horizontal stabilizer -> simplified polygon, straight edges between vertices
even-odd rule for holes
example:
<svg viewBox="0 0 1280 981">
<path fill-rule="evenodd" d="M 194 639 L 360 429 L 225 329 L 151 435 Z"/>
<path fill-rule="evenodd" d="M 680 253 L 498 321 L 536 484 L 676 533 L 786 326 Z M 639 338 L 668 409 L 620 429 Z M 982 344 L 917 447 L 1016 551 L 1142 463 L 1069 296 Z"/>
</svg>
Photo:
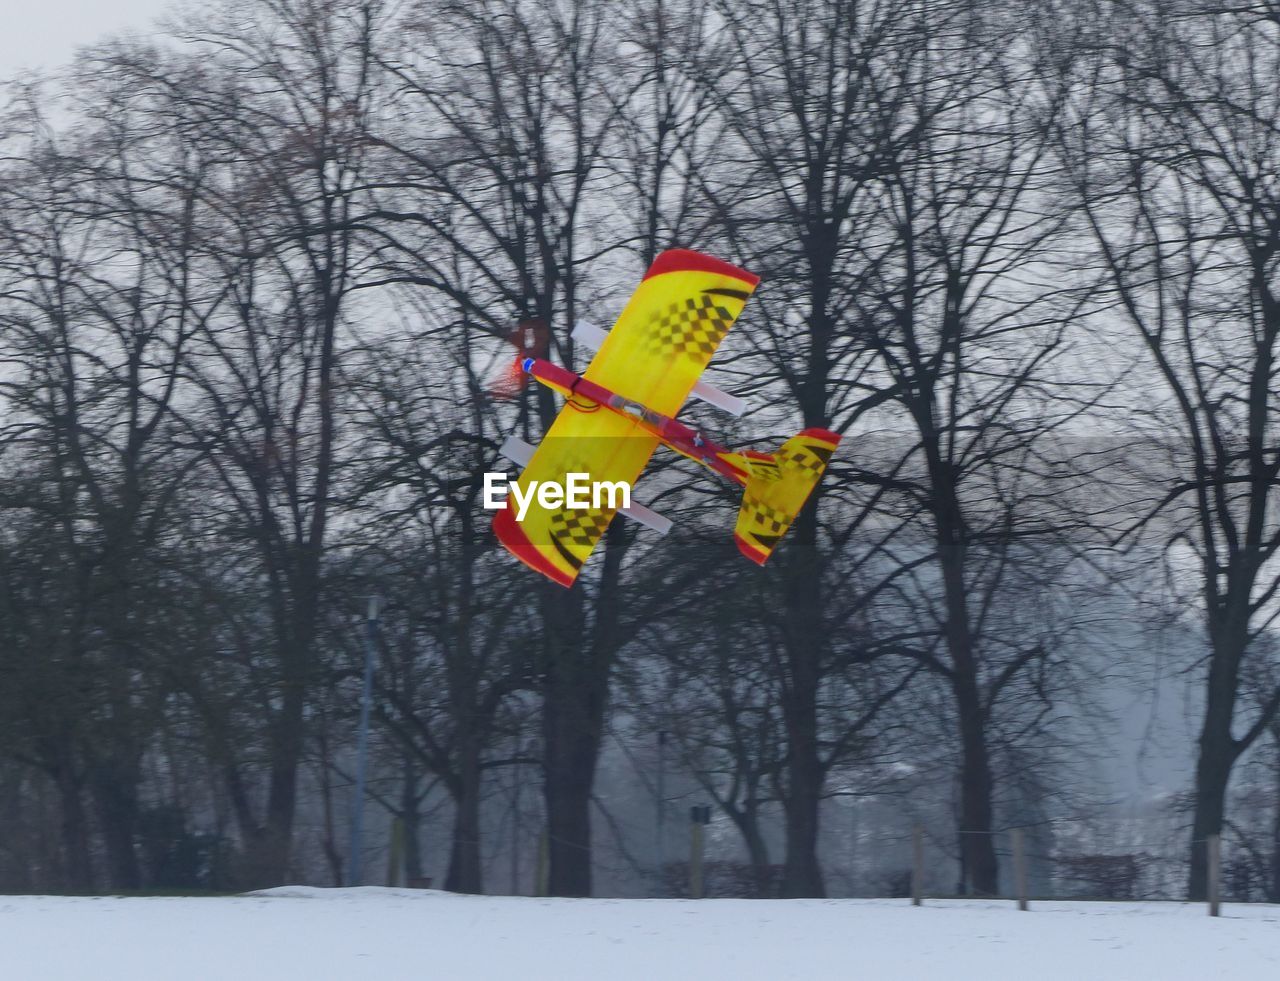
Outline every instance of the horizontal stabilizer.
<svg viewBox="0 0 1280 981">
<path fill-rule="evenodd" d="M 751 475 L 747 480 L 735 530 L 735 538 L 741 552 L 755 563 L 763 565 L 799 513 L 817 484 L 840 441 L 840 435 L 821 428 L 808 428 L 790 439 L 774 454 L 753 454 L 747 462 Z"/>
<path fill-rule="evenodd" d="M 633 501 L 628 507 L 619 509 L 620 514 L 662 535 L 666 535 L 672 527 L 672 521 L 649 508 Z M 522 467 L 528 466 L 535 451 L 535 447 L 514 435 L 509 435 L 499 447 L 499 453 L 505 458 Z"/>
<path fill-rule="evenodd" d="M 607 331 L 587 321 L 576 321 L 570 334 L 573 340 L 594 351 L 600 349 L 608 335 Z"/>
<path fill-rule="evenodd" d="M 527 467 L 532 458 L 536 448 L 514 435 L 509 435 L 499 447 L 499 452 L 501 456 L 522 467 Z"/>
<path fill-rule="evenodd" d="M 636 522 L 662 535 L 666 535 L 672 527 L 672 521 L 643 505 L 633 501 L 628 507 L 619 509 L 619 513 Z"/>
<path fill-rule="evenodd" d="M 742 399 L 722 391 L 704 382 L 698 381 L 691 390 L 691 396 L 736 417 L 740 416 L 746 411 L 747 403 Z"/>
</svg>

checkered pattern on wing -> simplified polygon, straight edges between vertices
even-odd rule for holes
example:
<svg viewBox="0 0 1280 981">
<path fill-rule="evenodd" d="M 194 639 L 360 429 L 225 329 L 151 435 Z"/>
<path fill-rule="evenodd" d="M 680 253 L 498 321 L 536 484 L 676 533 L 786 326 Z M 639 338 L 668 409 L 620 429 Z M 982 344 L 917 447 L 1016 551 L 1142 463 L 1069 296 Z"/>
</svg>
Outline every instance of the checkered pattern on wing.
<svg viewBox="0 0 1280 981">
<path fill-rule="evenodd" d="M 550 519 L 551 533 L 559 540 L 589 549 L 601 538 L 609 522 L 609 518 L 604 511 L 596 509 L 564 509 L 553 513 Z"/>
<path fill-rule="evenodd" d="M 572 473 L 584 473 L 590 475 L 590 466 L 583 457 L 571 455 L 573 447 L 560 447 L 561 453 L 555 462 L 558 469 L 562 471 L 565 476 Z"/>
<path fill-rule="evenodd" d="M 744 495 L 743 510 L 750 514 L 753 524 L 760 528 L 752 528 L 752 532 L 761 532 L 780 535 L 784 531 L 790 520 L 791 516 L 766 504 L 754 496 Z"/>
<path fill-rule="evenodd" d="M 649 329 L 649 342 L 652 349 L 660 353 L 683 353 L 700 362 L 709 360 L 732 324 L 733 316 L 710 296 L 703 295 L 674 302 L 656 316 Z"/>
</svg>

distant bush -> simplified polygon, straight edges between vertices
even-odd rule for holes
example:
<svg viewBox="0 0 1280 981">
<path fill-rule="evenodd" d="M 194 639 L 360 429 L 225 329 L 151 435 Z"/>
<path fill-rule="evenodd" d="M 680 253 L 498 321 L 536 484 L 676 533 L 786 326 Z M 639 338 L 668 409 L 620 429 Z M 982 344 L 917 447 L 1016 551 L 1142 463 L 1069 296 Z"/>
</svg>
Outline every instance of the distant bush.
<svg viewBox="0 0 1280 981">
<path fill-rule="evenodd" d="M 1060 877 L 1080 884 L 1079 892 L 1084 897 L 1101 899 L 1126 900 L 1134 899 L 1140 896 L 1139 888 L 1144 864 L 1149 857 L 1144 853 L 1128 853 L 1124 854 L 1081 854 L 1060 856 L 1056 859 Z"/>
<path fill-rule="evenodd" d="M 703 866 L 704 897 L 717 898 L 773 898 L 779 894 L 783 867 L 774 863 L 759 871 L 749 863 L 727 861 L 706 861 Z M 664 865 L 661 885 L 663 895 L 672 898 L 689 898 L 689 865 L 687 861 L 674 861 Z"/>
</svg>

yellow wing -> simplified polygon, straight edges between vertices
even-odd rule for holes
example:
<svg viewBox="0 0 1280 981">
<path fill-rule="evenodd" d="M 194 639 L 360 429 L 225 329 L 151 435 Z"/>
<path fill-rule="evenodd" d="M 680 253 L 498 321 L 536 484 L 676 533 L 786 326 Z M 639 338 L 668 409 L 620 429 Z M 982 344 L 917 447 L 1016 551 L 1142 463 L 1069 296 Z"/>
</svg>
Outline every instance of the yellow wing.
<svg viewBox="0 0 1280 981">
<path fill-rule="evenodd" d="M 667 250 L 657 257 L 585 372 L 584 377 L 665 416 L 675 416 L 758 283 L 760 278 L 717 259 L 687 250 Z"/>
<path fill-rule="evenodd" d="M 657 257 L 583 376 L 662 415 L 672 416 L 678 411 L 758 283 L 758 277 L 712 257 L 685 250 L 668 250 Z M 660 440 L 631 419 L 586 400 L 571 397 L 557 417 L 515 485 L 526 495 L 534 483 L 551 482 L 563 487 L 570 472 L 586 474 L 588 481 L 634 484 Z M 522 520 L 517 520 L 515 493 L 494 519 L 494 532 L 505 547 L 523 563 L 564 586 L 570 586 L 618 510 L 617 503 L 582 509 L 543 508 L 534 500 Z"/>
<path fill-rule="evenodd" d="M 632 420 L 589 401 L 576 398 L 566 402 L 515 485 L 524 493 L 536 482 L 553 482 L 563 488 L 569 473 L 586 474 L 589 482 L 625 482 L 629 488 L 639 477 L 659 441 Z M 534 497 L 522 521 L 517 520 L 515 493 L 508 493 L 507 508 L 496 513 L 493 527 L 500 542 L 524 564 L 566 587 L 571 585 L 616 513 L 622 499 L 615 495 L 611 506 L 607 495 L 600 494 L 600 506 L 582 509 L 542 508 Z"/>
</svg>

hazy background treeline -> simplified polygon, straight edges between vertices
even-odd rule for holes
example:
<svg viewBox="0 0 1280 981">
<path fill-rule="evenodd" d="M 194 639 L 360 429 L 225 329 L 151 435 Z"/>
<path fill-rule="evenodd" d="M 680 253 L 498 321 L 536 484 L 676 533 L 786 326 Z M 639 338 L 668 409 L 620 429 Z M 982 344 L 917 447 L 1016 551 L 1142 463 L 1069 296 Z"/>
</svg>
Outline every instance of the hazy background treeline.
<svg viewBox="0 0 1280 981">
<path fill-rule="evenodd" d="M 1207 837 L 1224 835 L 1228 896 L 1280 901 L 1280 667 L 1275 646 L 1280 302 L 1280 5 L 1274 3 L 555 0 L 246 0 L 183 12 L 160 42 L 114 42 L 84 53 L 64 76 L 9 86 L 0 136 L 0 890 L 236 889 L 345 879 L 367 597 L 380 596 L 363 877 L 482 891 L 664 895 L 680 889 L 689 804 L 713 804 L 711 889 L 750 895 L 884 894 L 902 891 L 913 825 L 927 829 L 931 889 L 992 895 L 1008 885 L 1008 830 L 1027 829 L 1033 890 L 1049 894 L 1204 896 Z M 480 489 L 508 432 L 536 442 L 558 407 L 545 389 L 500 402 L 487 393 L 513 357 L 505 338 L 527 317 L 550 324 L 554 359 L 580 369 L 589 357 L 569 337 L 575 320 L 609 324 L 655 253 L 675 245 L 705 249 L 762 275 L 763 283 L 713 365 L 714 381 L 753 402 L 742 421 L 693 405 L 687 414 L 733 443 L 771 447 L 804 425 L 846 434 L 826 479 L 767 569 L 742 561 L 730 536 L 738 495 L 661 452 L 638 495 L 677 521 L 665 540 L 616 520 L 577 587 L 565 592 L 521 568 L 494 543 Z"/>
</svg>

